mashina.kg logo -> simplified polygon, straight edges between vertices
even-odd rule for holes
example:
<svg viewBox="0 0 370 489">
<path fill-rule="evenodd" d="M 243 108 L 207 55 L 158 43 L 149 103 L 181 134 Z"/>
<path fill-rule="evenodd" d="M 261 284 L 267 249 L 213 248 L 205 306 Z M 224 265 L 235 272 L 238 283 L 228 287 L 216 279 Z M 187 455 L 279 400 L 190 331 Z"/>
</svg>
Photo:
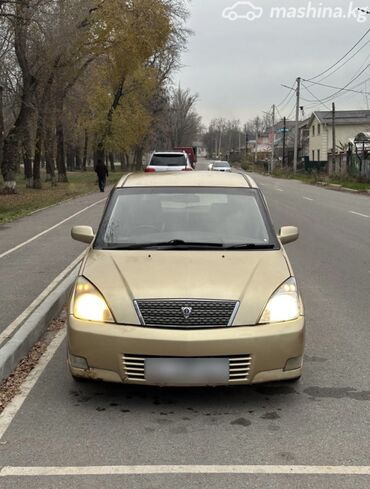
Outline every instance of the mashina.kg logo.
<svg viewBox="0 0 370 489">
<path fill-rule="evenodd" d="M 345 7 L 341 6 L 329 6 L 321 1 L 317 1 L 309 0 L 305 5 L 295 6 L 273 5 L 270 9 L 265 15 L 271 19 L 283 20 L 304 19 L 311 19 L 318 20 L 322 19 L 345 20 L 349 20 L 353 19 L 360 23 L 366 22 L 369 17 L 369 13 L 368 7 L 359 8 L 353 0 L 350 1 Z M 246 20 L 251 22 L 264 16 L 264 9 L 247 0 L 241 0 L 236 2 L 231 6 L 224 9 L 222 13 L 223 18 L 231 21 L 235 21 L 241 19 Z"/>
<path fill-rule="evenodd" d="M 243 1 L 245 0 L 237 2 L 233 5 L 224 9 L 222 14 L 223 18 L 233 21 L 240 19 L 245 19 L 249 21 L 253 21 L 262 17 L 263 13 L 263 8 L 255 6 L 251 1 Z"/>
</svg>

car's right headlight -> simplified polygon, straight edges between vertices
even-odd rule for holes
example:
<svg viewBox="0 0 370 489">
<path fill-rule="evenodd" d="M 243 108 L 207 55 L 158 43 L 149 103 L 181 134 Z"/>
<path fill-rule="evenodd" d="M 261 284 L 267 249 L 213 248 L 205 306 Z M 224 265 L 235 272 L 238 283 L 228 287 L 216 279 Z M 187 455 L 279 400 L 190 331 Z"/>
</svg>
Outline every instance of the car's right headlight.
<svg viewBox="0 0 370 489">
<path fill-rule="evenodd" d="M 291 277 L 282 285 L 275 292 L 270 299 L 260 319 L 259 324 L 263 324 L 283 322 L 297 319 L 299 316 L 303 315 L 303 306 L 299 295 L 295 278 Z"/>
<path fill-rule="evenodd" d="M 83 277 L 79 277 L 76 283 L 72 306 L 71 314 L 76 318 L 81 320 L 101 322 L 114 322 L 113 316 L 103 296 L 96 288 L 93 284 Z"/>
</svg>

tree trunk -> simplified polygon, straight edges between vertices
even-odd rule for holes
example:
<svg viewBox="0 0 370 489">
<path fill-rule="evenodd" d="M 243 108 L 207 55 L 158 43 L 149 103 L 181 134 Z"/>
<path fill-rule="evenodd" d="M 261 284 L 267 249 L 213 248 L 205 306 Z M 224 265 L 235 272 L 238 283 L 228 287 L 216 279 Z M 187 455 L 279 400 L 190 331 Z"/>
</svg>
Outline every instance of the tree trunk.
<svg viewBox="0 0 370 489">
<path fill-rule="evenodd" d="M 42 188 L 41 181 L 40 169 L 42 146 L 43 137 L 44 125 L 43 127 L 44 121 L 44 114 L 41 106 L 38 113 L 37 122 L 34 157 L 33 166 L 33 170 L 32 174 L 33 182 L 33 188 L 38 189 Z"/>
<path fill-rule="evenodd" d="M 31 138 L 29 128 L 29 124 L 33 111 L 33 96 L 37 83 L 31 72 L 27 57 L 28 45 L 27 47 L 29 25 L 27 13 L 29 7 L 26 2 L 16 2 L 16 13 L 14 25 L 14 46 L 17 59 L 22 75 L 22 91 L 20 111 L 13 127 L 8 134 L 4 142 L 4 146 L 3 159 L 1 163 L 1 172 L 4 179 L 5 189 L 5 193 L 16 193 L 16 175 L 17 163 L 19 159 L 19 148 L 22 141 L 28 145 Z"/>
<path fill-rule="evenodd" d="M 3 87 L 0 83 L 0 169 L 3 157 L 4 136 L 5 127 L 4 124 L 3 102 Z"/>
<path fill-rule="evenodd" d="M 87 166 L 88 152 L 88 148 L 89 138 L 87 129 L 85 129 L 84 136 L 84 149 L 83 153 L 82 170 L 86 172 Z"/>
<path fill-rule="evenodd" d="M 58 178 L 58 182 L 68 182 L 66 167 L 65 162 L 65 154 L 64 131 L 63 121 L 64 103 L 63 96 L 58 95 L 56 102 L 56 129 L 57 151 L 57 162 Z"/>
<path fill-rule="evenodd" d="M 68 143 L 67 145 L 67 149 L 66 153 L 67 157 L 67 167 L 68 171 L 74 171 L 75 169 L 75 152 L 73 147 L 71 143 Z"/>
<path fill-rule="evenodd" d="M 136 145 L 135 148 L 134 158 L 134 162 L 135 170 L 138 171 L 142 170 L 143 154 L 143 147 L 139 145 Z"/>
<path fill-rule="evenodd" d="M 121 153 L 120 156 L 121 170 L 124 171 L 128 169 L 128 154 L 125 152 Z"/>
<path fill-rule="evenodd" d="M 3 158 L 1 170 L 4 181 L 4 193 L 16 193 L 16 163 L 18 155 L 18 137 L 16 127 L 14 127 L 9 133 L 4 143 Z"/>
<path fill-rule="evenodd" d="M 24 136 L 22 143 L 23 149 L 24 176 L 26 181 L 26 185 L 28 188 L 32 187 L 32 147 L 30 133 L 29 128 Z"/>
<path fill-rule="evenodd" d="M 114 154 L 111 152 L 110 151 L 109 156 L 110 168 L 111 172 L 115 172 L 114 158 Z"/>
<path fill-rule="evenodd" d="M 105 155 L 106 141 L 112 130 L 113 115 L 119 105 L 121 99 L 123 95 L 123 89 L 125 81 L 125 76 L 123 76 L 118 84 L 115 91 L 113 100 L 106 117 L 106 124 L 105 128 L 104 133 L 99 136 L 98 145 L 100 153 L 103 151 Z"/>
<path fill-rule="evenodd" d="M 75 148 L 75 165 L 77 170 L 81 170 L 82 168 L 81 150 L 80 146 L 78 145 L 76 145 Z"/>
<path fill-rule="evenodd" d="M 51 182 L 52 187 L 57 185 L 55 171 L 54 148 L 54 141 L 52 127 L 49 121 L 45 131 L 45 139 L 44 143 L 46 163 L 46 170 Z"/>
</svg>

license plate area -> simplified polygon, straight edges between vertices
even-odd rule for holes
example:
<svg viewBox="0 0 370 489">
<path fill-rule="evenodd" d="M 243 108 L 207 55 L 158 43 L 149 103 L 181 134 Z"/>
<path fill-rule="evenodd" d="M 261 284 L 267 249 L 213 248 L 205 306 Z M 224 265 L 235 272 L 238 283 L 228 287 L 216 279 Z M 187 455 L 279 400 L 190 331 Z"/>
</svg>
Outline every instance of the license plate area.
<svg viewBox="0 0 370 489">
<path fill-rule="evenodd" d="M 145 378 L 148 383 L 159 385 L 185 386 L 198 385 L 220 385 L 227 384 L 229 380 L 229 358 L 147 358 L 145 361 Z"/>
</svg>

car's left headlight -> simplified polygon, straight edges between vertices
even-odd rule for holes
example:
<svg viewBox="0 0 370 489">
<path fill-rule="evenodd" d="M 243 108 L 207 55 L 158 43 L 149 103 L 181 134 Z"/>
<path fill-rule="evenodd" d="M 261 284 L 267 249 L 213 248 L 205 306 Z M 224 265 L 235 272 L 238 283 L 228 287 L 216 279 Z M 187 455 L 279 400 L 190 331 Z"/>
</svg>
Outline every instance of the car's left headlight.
<svg viewBox="0 0 370 489">
<path fill-rule="evenodd" d="M 83 277 L 79 277 L 76 283 L 74 295 L 72 303 L 71 314 L 76 318 L 81 320 L 101 322 L 114 322 L 113 316 L 103 296 L 96 288 L 93 284 Z"/>
<path fill-rule="evenodd" d="M 284 284 L 280 286 L 270 299 L 260 319 L 259 324 L 263 324 L 283 322 L 294 320 L 303 314 L 303 306 L 299 295 L 295 278 L 291 276 Z"/>
</svg>

